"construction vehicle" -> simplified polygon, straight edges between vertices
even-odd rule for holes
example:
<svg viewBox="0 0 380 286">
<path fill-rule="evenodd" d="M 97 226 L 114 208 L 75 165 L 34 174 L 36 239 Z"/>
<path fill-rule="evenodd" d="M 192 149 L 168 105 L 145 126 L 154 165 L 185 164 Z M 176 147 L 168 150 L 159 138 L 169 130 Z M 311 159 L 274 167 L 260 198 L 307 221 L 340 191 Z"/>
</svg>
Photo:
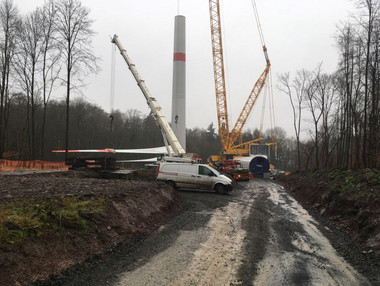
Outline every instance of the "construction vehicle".
<svg viewBox="0 0 380 286">
<path fill-rule="evenodd" d="M 228 175 L 237 181 L 246 181 L 252 179 L 253 177 L 248 168 L 243 167 L 241 162 L 237 160 L 229 159 L 218 162 L 214 165 L 219 171 Z"/>
<path fill-rule="evenodd" d="M 164 115 L 161 107 L 158 103 L 156 99 L 151 95 L 144 81 L 139 74 L 137 70 L 125 50 L 122 46 L 119 40 L 117 35 L 114 35 L 111 42 L 115 44 L 118 48 L 120 52 L 128 66 L 145 98 L 149 107 L 159 126 L 161 130 L 166 148 L 168 156 L 163 158 L 164 161 L 171 162 L 201 162 L 199 155 L 191 153 L 186 153 L 169 124 Z"/>
<path fill-rule="evenodd" d="M 222 39 L 219 0 L 209 0 L 210 23 L 211 29 L 213 65 L 217 111 L 218 127 L 219 135 L 222 145 L 222 151 L 220 155 L 212 155 L 209 159 L 212 163 L 223 162 L 229 159 L 233 159 L 239 157 L 248 156 L 252 157 L 249 151 L 250 144 L 259 142 L 264 138 L 258 138 L 254 140 L 246 142 L 242 142 L 242 130 L 257 100 L 260 93 L 265 85 L 271 66 L 258 17 L 256 6 L 254 4 L 254 11 L 266 62 L 266 67 L 253 87 L 245 104 L 233 128 L 230 131 L 228 116 L 225 79 L 224 70 L 223 44 Z M 263 157 L 263 159 L 268 160 L 268 158 Z"/>
<path fill-rule="evenodd" d="M 200 189 L 213 190 L 220 194 L 227 194 L 233 190 L 232 180 L 226 176 L 220 173 L 215 169 L 205 164 L 190 164 L 167 162 L 160 162 L 157 172 L 157 180 L 165 182 L 170 185 L 175 189 L 181 188 L 192 189 Z"/>
</svg>

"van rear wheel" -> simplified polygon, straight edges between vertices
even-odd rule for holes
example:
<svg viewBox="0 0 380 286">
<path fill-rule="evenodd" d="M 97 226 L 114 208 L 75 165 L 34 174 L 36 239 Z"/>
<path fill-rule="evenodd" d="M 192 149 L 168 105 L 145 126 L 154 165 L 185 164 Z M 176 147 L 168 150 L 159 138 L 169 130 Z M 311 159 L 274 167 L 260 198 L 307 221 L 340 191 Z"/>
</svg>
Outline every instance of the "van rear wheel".
<svg viewBox="0 0 380 286">
<path fill-rule="evenodd" d="M 214 189 L 215 189 L 216 193 L 220 194 L 224 194 L 226 193 L 226 189 L 225 189 L 224 185 L 220 184 L 217 184 Z"/>
<path fill-rule="evenodd" d="M 176 185 L 174 181 L 167 181 L 165 182 L 173 188 L 173 189 L 177 190 L 177 189 Z"/>
</svg>

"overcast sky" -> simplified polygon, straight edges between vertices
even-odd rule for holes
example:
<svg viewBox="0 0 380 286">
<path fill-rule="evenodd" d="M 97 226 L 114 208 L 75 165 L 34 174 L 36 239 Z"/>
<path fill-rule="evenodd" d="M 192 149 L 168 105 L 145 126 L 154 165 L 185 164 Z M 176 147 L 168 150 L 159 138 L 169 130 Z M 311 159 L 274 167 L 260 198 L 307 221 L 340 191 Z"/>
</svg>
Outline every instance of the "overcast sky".
<svg viewBox="0 0 380 286">
<path fill-rule="evenodd" d="M 87 79 L 88 86 L 83 92 L 87 100 L 100 106 L 106 111 L 110 112 L 111 74 L 111 57 L 113 48 L 109 38 L 116 33 L 151 93 L 161 105 L 168 121 L 171 117 L 172 71 L 174 18 L 178 13 L 186 17 L 186 30 L 187 128 L 206 128 L 212 121 L 217 128 L 217 118 L 213 74 L 209 16 L 208 1 L 204 0 L 107 0 L 82 0 L 83 6 L 90 8 L 90 16 L 95 22 L 92 29 L 97 33 L 93 40 L 94 54 L 101 58 L 101 72 Z M 276 88 L 276 75 L 289 71 L 293 74 L 303 68 L 311 70 L 323 61 L 323 71 L 330 73 L 336 70 L 338 54 L 335 45 L 334 37 L 338 23 L 347 19 L 350 12 L 354 12 L 354 3 L 349 0 L 256 0 L 264 36 L 272 66 L 272 70 L 276 125 L 285 129 L 289 136 L 294 136 L 292 112 L 288 97 Z M 254 84 L 265 67 L 265 61 L 255 21 L 251 0 L 221 0 L 223 35 L 225 54 L 228 107 L 230 126 L 233 126 Z M 116 58 L 116 78 L 114 107 L 124 112 L 130 109 L 136 109 L 147 115 L 150 111 L 141 92 L 121 56 L 117 51 Z M 244 128 L 259 128 L 262 105 L 262 101 L 258 100 Z M 44 0 L 14 0 L 20 11 L 24 14 L 43 4 Z M 271 127 L 268 119 L 264 121 L 264 130 Z M 270 115 L 267 107 L 266 114 Z M 63 92 L 57 96 L 64 96 Z"/>
</svg>

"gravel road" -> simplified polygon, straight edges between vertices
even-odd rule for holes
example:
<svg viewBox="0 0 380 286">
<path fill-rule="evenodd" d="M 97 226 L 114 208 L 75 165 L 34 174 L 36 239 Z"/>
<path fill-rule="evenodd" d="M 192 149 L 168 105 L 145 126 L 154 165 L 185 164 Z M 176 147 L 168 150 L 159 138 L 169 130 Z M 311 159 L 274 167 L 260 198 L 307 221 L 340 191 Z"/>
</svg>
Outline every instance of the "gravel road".
<svg viewBox="0 0 380 286">
<path fill-rule="evenodd" d="M 361 267 L 351 265 L 338 253 L 357 251 L 350 248 L 350 242 L 341 244 L 339 252 L 335 250 L 329 240 L 346 241 L 347 238 L 317 221 L 277 184 L 268 180 L 256 180 L 242 183 L 229 195 L 224 196 L 206 192 L 180 191 L 186 202 L 185 209 L 172 218 L 169 222 L 153 235 L 135 238 L 124 245 L 116 247 L 114 251 L 105 257 L 92 259 L 79 267 L 66 272 L 63 276 L 54 277 L 48 285 L 209 285 L 378 285 L 379 273 L 373 268 L 372 277 L 364 276 L 355 269 L 366 269 L 371 266 L 362 262 Z"/>
</svg>

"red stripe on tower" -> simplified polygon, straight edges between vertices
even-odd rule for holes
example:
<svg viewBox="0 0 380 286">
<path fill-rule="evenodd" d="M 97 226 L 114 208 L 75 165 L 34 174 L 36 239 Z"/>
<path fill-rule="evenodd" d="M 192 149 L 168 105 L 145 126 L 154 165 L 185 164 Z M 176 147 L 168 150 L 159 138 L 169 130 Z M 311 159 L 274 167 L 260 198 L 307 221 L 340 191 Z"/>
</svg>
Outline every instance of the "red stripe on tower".
<svg viewBox="0 0 380 286">
<path fill-rule="evenodd" d="M 186 55 L 185 53 L 181 53 L 177 52 L 179 53 L 174 53 L 173 57 L 173 61 L 181 61 L 185 62 L 186 60 Z"/>
</svg>

